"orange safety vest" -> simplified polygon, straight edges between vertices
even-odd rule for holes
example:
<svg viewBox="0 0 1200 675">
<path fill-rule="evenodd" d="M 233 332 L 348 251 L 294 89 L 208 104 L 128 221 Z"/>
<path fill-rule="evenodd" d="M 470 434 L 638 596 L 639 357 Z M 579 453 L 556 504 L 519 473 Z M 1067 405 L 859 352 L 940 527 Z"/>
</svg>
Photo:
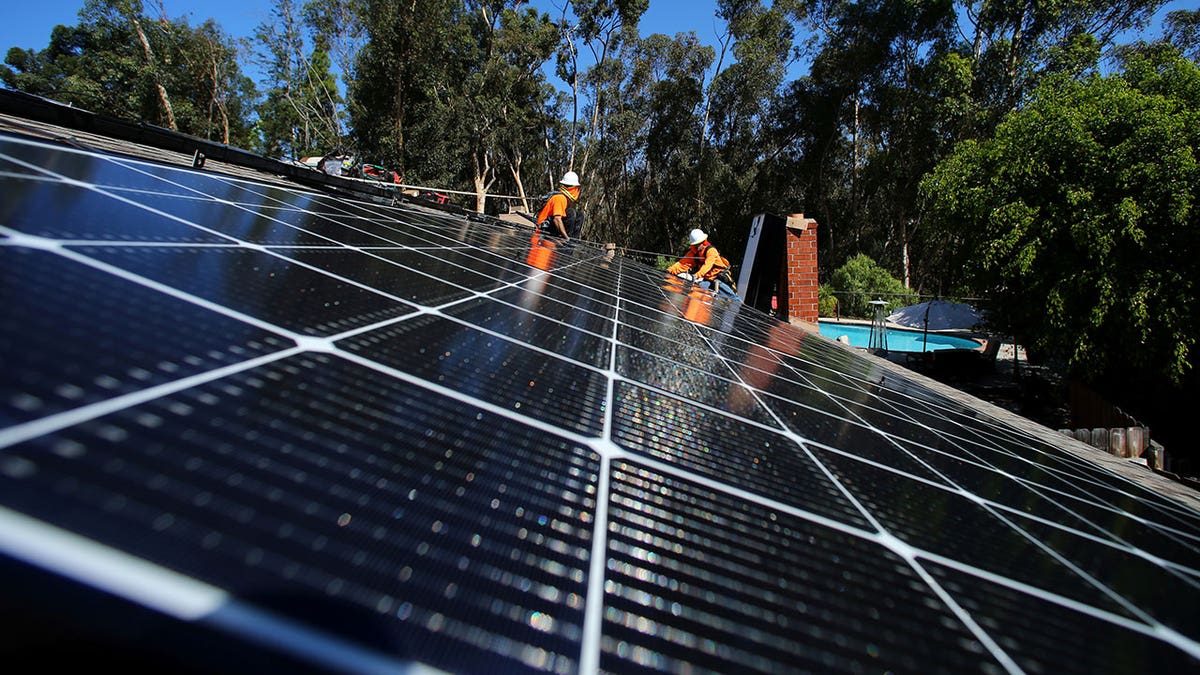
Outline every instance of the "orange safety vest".
<svg viewBox="0 0 1200 675">
<path fill-rule="evenodd" d="M 728 260 L 721 256 L 716 248 L 706 240 L 698 246 L 691 246 L 688 252 L 676 265 L 686 265 L 688 270 L 695 274 L 704 268 L 707 262 L 707 254 L 711 250 L 716 254 L 712 265 L 698 280 L 711 281 L 730 267 Z"/>
<path fill-rule="evenodd" d="M 537 216 L 537 225 L 546 232 L 557 235 L 557 230 L 549 221 L 556 215 L 562 217 L 564 226 L 569 237 L 578 237 L 580 228 L 578 221 L 578 214 L 575 205 L 578 199 L 579 187 L 561 188 L 550 196 Z"/>
</svg>

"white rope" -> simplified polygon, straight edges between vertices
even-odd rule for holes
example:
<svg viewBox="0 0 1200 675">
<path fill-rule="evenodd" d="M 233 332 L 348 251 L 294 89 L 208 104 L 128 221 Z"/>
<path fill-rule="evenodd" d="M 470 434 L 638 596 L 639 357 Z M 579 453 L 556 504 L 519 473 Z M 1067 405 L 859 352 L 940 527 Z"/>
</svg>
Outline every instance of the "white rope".
<svg viewBox="0 0 1200 675">
<path fill-rule="evenodd" d="M 430 191 L 440 193 L 473 196 L 477 196 L 477 192 L 456 190 L 432 187 L 393 183 L 384 181 L 376 180 L 343 174 L 337 177 L 344 178 L 376 186 L 388 186 L 403 189 Z M 488 198 L 495 198 L 525 200 L 535 200 L 540 197 L 523 197 L 512 195 L 502 195 L 489 193 L 485 195 Z"/>
</svg>

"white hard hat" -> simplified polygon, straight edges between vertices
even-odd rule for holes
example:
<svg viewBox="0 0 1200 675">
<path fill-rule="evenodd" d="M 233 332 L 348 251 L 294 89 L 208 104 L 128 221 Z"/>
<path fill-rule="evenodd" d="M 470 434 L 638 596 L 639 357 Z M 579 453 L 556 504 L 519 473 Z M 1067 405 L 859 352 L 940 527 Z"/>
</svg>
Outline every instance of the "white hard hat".
<svg viewBox="0 0 1200 675">
<path fill-rule="evenodd" d="M 560 184 L 570 187 L 571 186 L 579 186 L 580 184 L 578 175 L 573 171 L 567 171 L 562 177 Z"/>
<path fill-rule="evenodd" d="M 688 240 L 690 245 L 695 245 L 704 241 L 709 237 L 706 233 L 699 229 L 693 229 L 689 234 Z"/>
</svg>

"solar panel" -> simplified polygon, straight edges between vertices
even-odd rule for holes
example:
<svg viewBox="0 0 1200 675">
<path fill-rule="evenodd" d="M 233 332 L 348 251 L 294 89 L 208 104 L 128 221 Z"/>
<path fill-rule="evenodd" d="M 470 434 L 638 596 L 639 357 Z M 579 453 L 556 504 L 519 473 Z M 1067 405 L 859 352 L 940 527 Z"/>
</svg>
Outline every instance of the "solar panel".
<svg viewBox="0 0 1200 675">
<path fill-rule="evenodd" d="M 1200 670 L 1200 511 L 1126 472 L 1079 454 L 1065 437 L 1012 419 L 746 306 L 694 291 L 663 273 L 585 242 L 546 240 L 526 229 L 413 204 L 324 194 L 2 135 L 0 139 L 0 566 L 5 570 L 3 644 L 9 660 L 54 664 L 70 652 L 100 664 L 195 671 L 506 672 L 1179 672 Z"/>
</svg>

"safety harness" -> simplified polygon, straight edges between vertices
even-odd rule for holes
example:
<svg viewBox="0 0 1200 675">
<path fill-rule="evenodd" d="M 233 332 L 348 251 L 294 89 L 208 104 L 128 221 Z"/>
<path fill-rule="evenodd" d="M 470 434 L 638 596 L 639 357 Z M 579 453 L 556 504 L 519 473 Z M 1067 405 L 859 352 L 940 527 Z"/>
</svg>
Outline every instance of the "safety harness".
<svg viewBox="0 0 1200 675">
<path fill-rule="evenodd" d="M 714 283 L 726 284 L 736 292 L 736 285 L 729 270 L 730 265 L 727 259 L 720 255 L 718 250 L 718 263 L 713 267 L 720 267 L 713 279 Z M 697 251 L 699 259 L 698 265 L 692 269 L 697 272 L 703 265 L 706 259 L 708 250 L 714 246 L 707 239 Z"/>
<path fill-rule="evenodd" d="M 582 232 L 583 215 L 576 207 L 577 197 L 573 196 L 568 190 L 561 188 L 545 196 L 543 203 L 547 202 L 552 197 L 557 194 L 563 194 L 567 199 L 567 207 L 563 219 L 563 223 L 569 237 L 578 238 Z M 538 225 L 543 231 L 555 235 L 559 234 L 553 228 L 552 217 L 548 217 Z"/>
</svg>

